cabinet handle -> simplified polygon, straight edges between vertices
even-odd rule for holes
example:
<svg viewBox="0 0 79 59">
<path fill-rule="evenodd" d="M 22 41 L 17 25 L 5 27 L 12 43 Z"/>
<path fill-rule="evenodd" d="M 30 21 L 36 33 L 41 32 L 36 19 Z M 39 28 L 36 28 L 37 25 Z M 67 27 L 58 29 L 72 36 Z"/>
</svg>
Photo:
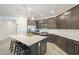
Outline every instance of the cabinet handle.
<svg viewBox="0 0 79 59">
<path fill-rule="evenodd" d="M 75 44 L 75 51 L 74 51 L 76 55 L 77 50 L 77 46 Z"/>
<path fill-rule="evenodd" d="M 78 54 L 78 47 L 79 49 L 78 45 L 75 45 L 75 54 Z"/>
<path fill-rule="evenodd" d="M 77 55 L 78 53 L 78 44 L 77 46 Z"/>
<path fill-rule="evenodd" d="M 41 51 L 40 50 L 41 46 L 40 45 L 40 41 L 38 44 L 38 54 L 39 56 Z"/>
</svg>

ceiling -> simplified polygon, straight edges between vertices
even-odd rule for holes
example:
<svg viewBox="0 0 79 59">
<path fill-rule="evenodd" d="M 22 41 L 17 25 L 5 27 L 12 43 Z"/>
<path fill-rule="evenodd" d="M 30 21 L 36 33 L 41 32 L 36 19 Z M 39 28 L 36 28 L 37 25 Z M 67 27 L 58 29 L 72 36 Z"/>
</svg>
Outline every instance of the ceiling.
<svg viewBox="0 0 79 59">
<path fill-rule="evenodd" d="M 34 16 L 35 19 L 45 18 L 48 17 L 52 17 L 50 16 L 54 17 L 62 13 L 71 8 L 75 6 L 75 4 L 0 4 L 0 16 L 11 17 L 25 17 Z M 52 14 L 51 12 L 52 10 Z"/>
</svg>

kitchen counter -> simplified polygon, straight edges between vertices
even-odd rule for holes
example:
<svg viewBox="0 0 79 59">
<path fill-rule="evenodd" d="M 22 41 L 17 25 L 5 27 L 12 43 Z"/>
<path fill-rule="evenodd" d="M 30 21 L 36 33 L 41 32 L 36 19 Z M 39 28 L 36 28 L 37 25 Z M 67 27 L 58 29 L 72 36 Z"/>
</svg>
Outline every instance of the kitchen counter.
<svg viewBox="0 0 79 59">
<path fill-rule="evenodd" d="M 27 45 L 28 46 L 30 46 L 46 38 L 47 37 L 35 35 L 30 36 L 22 35 L 11 35 L 10 38 L 21 42 Z"/>
<path fill-rule="evenodd" d="M 40 33 L 41 32 L 47 31 L 49 35 L 50 34 L 53 34 L 63 37 L 74 40 L 79 41 L 79 29 L 50 29 L 44 30 L 46 29 L 40 29 Z"/>
</svg>

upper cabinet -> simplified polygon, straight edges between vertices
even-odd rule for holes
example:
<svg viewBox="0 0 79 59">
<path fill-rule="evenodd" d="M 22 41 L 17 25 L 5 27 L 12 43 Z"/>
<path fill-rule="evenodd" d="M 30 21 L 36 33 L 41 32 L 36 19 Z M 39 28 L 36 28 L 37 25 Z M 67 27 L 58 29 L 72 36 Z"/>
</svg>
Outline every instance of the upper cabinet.
<svg viewBox="0 0 79 59">
<path fill-rule="evenodd" d="M 63 29 L 79 29 L 79 5 L 76 6 L 65 12 L 59 15 L 55 18 L 52 18 L 44 19 L 38 22 L 38 25 L 40 26 L 38 26 L 40 29 L 48 27 L 46 28 L 51 29 L 56 29 L 54 28 Z"/>
<path fill-rule="evenodd" d="M 47 19 L 43 19 L 38 21 L 38 25 L 35 25 L 39 27 L 39 29 L 56 29 L 56 19 L 54 18 L 49 18 Z"/>
<path fill-rule="evenodd" d="M 72 28 L 75 29 L 79 29 L 79 5 L 77 5 L 77 6 L 71 9 L 72 13 L 71 15 L 72 21 Z"/>
<path fill-rule="evenodd" d="M 67 29 L 71 29 L 72 27 L 71 16 L 71 11 L 68 11 L 64 13 L 65 23 L 65 28 Z"/>
<path fill-rule="evenodd" d="M 65 29 L 66 28 L 65 17 L 64 15 L 61 15 L 56 18 L 58 20 L 56 22 L 58 30 L 59 29 Z"/>
<path fill-rule="evenodd" d="M 57 28 L 62 29 L 79 29 L 79 5 L 76 6 L 69 10 L 56 17 L 56 22 Z"/>
<path fill-rule="evenodd" d="M 54 18 L 50 18 L 48 19 L 47 20 L 47 25 L 48 29 L 56 29 L 56 19 Z"/>
<path fill-rule="evenodd" d="M 62 29 L 70 29 L 71 27 L 71 11 L 68 11 L 56 17 L 56 19 L 57 21 L 56 20 L 57 28 Z"/>
<path fill-rule="evenodd" d="M 27 20 L 27 25 L 29 26 L 30 25 L 31 26 L 35 26 L 36 24 L 34 20 Z"/>
<path fill-rule="evenodd" d="M 39 20 L 39 24 L 38 24 L 40 29 L 47 29 L 47 19 L 41 19 L 43 20 Z"/>
</svg>

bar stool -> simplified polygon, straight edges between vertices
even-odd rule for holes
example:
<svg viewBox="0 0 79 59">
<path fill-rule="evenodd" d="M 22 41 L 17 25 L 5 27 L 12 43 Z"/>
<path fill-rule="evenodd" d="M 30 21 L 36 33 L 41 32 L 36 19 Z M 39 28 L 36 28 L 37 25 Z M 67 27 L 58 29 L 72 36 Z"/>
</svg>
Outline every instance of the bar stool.
<svg viewBox="0 0 79 59">
<path fill-rule="evenodd" d="M 15 48 L 15 45 L 16 41 L 15 40 L 11 40 L 10 46 L 9 50 L 10 48 L 11 52 L 13 52 Z"/>
<path fill-rule="evenodd" d="M 18 55 L 30 55 L 30 48 L 23 44 L 24 43 L 19 42 L 16 44 L 16 50 L 15 48 L 16 51 L 14 52 Z"/>
</svg>

